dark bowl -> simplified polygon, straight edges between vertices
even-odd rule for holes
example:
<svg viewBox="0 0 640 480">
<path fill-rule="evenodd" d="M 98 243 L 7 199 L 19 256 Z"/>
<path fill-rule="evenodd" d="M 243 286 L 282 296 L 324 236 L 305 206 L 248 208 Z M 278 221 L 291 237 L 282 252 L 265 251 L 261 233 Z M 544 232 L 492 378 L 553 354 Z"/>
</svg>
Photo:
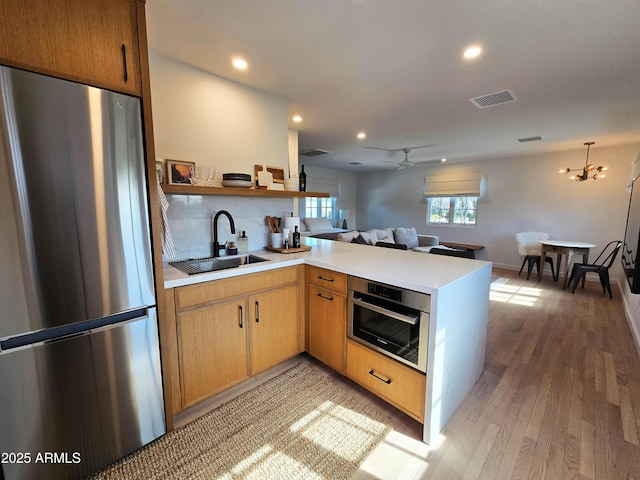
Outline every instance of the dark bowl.
<svg viewBox="0 0 640 480">
<path fill-rule="evenodd" d="M 226 173 L 222 175 L 224 181 L 225 180 L 242 180 L 251 181 L 252 179 L 251 175 L 249 174 L 237 173 Z"/>
</svg>

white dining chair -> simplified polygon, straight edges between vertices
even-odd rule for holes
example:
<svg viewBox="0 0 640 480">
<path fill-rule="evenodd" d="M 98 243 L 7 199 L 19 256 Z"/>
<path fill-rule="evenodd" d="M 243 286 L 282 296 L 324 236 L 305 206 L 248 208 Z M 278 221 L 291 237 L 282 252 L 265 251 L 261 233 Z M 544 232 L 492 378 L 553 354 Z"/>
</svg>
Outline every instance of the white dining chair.
<svg viewBox="0 0 640 480">
<path fill-rule="evenodd" d="M 525 264 L 528 264 L 527 276 L 527 280 L 529 280 L 534 264 L 537 269 L 537 273 L 542 268 L 540 264 L 541 260 L 542 246 L 539 241 L 549 239 L 549 234 L 541 232 L 524 231 L 516 234 L 515 235 L 519 255 L 525 256 L 519 272 L 519 276 L 521 274 Z M 556 274 L 554 269 L 553 260 L 551 257 L 546 257 L 545 261 L 550 263 L 553 279 L 556 280 Z"/>
</svg>

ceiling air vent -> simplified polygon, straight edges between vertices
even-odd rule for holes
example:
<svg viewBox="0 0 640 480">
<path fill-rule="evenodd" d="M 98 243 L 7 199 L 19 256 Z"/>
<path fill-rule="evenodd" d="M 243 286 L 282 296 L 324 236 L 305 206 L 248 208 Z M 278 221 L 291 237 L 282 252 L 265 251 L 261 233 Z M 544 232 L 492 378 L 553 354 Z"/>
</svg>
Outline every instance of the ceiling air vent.
<svg viewBox="0 0 640 480">
<path fill-rule="evenodd" d="M 328 154 L 332 152 L 324 150 L 318 149 L 310 149 L 308 150 L 300 151 L 299 154 L 300 155 L 311 157 Z"/>
<path fill-rule="evenodd" d="M 352 161 L 354 162 L 349 162 L 349 165 L 361 165 L 362 163 L 363 162 Z"/>
<path fill-rule="evenodd" d="M 539 136 L 531 136 L 533 137 L 518 138 L 517 141 L 521 143 L 532 142 L 537 141 L 541 141 L 543 137 Z"/>
<path fill-rule="evenodd" d="M 471 102 L 479 108 L 485 108 L 491 106 L 507 103 L 514 101 L 517 99 L 513 91 L 511 90 L 506 90 L 504 91 L 498 92 L 477 97 L 469 99 Z"/>
</svg>

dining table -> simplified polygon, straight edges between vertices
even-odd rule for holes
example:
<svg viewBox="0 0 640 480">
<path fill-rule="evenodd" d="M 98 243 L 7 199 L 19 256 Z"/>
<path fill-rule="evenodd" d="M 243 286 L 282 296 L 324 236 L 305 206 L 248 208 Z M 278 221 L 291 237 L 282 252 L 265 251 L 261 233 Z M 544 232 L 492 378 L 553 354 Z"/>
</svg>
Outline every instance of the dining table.
<svg viewBox="0 0 640 480">
<path fill-rule="evenodd" d="M 581 242 L 561 240 L 541 240 L 538 242 L 542 245 L 540 265 L 544 267 L 547 254 L 557 254 L 556 269 L 557 273 L 554 279 L 555 282 L 559 277 L 562 256 L 566 256 L 564 268 L 563 288 L 567 288 L 569 267 L 573 256 L 582 255 L 582 263 L 588 263 L 589 252 L 591 248 L 595 247 L 595 244 Z M 539 281 L 541 281 L 543 267 L 538 270 Z"/>
</svg>

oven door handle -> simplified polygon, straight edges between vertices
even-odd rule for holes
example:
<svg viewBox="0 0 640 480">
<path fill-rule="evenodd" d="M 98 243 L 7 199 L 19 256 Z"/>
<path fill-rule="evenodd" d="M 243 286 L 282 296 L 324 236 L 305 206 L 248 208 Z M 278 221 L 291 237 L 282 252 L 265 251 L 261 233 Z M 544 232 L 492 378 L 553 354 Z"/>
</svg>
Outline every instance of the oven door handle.
<svg viewBox="0 0 640 480">
<path fill-rule="evenodd" d="M 407 323 L 411 325 L 416 325 L 418 322 L 418 317 L 412 317 L 397 313 L 392 311 L 355 298 L 352 298 L 351 300 L 353 304 L 357 305 L 398 320 Z"/>
</svg>

